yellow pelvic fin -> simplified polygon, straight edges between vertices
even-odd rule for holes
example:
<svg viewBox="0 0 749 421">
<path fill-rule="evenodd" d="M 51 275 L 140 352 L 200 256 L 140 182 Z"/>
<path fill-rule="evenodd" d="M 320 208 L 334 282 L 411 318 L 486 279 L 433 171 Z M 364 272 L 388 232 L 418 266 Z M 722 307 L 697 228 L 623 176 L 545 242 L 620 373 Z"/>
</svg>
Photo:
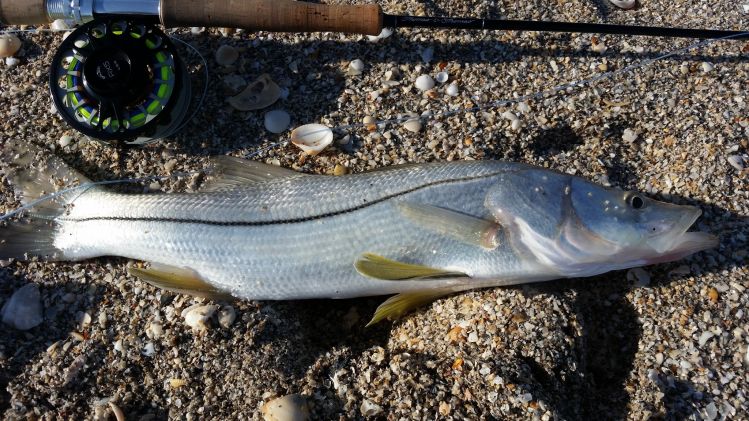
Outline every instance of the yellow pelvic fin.
<svg viewBox="0 0 749 421">
<path fill-rule="evenodd" d="M 401 213 L 407 218 L 421 227 L 449 236 L 464 243 L 481 247 L 490 250 L 495 249 L 499 244 L 499 234 L 502 227 L 494 221 L 481 218 L 444 208 L 425 204 L 406 202 L 401 202 L 396 205 Z"/>
<path fill-rule="evenodd" d="M 365 253 L 355 262 L 354 266 L 359 273 L 365 276 L 381 280 L 397 280 L 420 279 L 426 279 L 450 277 L 464 277 L 468 275 L 460 272 L 451 271 L 419 265 L 399 262 L 373 253 Z"/>
<path fill-rule="evenodd" d="M 127 269 L 129 274 L 159 288 L 178 293 L 220 300 L 227 300 L 232 299 L 231 295 L 224 292 L 204 281 L 194 270 L 159 264 L 152 264 L 151 267 L 145 268 L 139 267 L 132 265 L 128 265 Z"/>
<path fill-rule="evenodd" d="M 393 320 L 399 318 L 404 314 L 412 310 L 428 304 L 442 297 L 450 294 L 454 292 L 452 289 L 443 288 L 439 289 L 434 289 L 402 293 L 390 297 L 377 308 L 372 318 L 366 326 L 366 328 L 385 319 Z"/>
</svg>

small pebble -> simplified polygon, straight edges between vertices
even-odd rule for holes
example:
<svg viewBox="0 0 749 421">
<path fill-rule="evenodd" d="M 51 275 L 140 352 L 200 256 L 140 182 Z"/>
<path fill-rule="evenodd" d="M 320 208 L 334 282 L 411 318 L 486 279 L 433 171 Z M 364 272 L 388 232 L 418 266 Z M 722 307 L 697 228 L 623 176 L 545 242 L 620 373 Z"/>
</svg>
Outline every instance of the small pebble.
<svg viewBox="0 0 749 421">
<path fill-rule="evenodd" d="M 280 110 L 274 110 L 266 113 L 264 119 L 264 126 L 269 132 L 277 134 L 281 133 L 288 129 L 291 119 L 290 115 L 286 111 Z"/>
<path fill-rule="evenodd" d="M 17 51 L 21 48 L 22 44 L 21 40 L 16 36 L 12 34 L 0 34 L 0 58 L 12 57 Z"/>
<path fill-rule="evenodd" d="M 60 146 L 60 147 L 64 148 L 70 145 L 72 141 L 72 137 L 68 135 L 64 135 L 62 136 L 61 136 L 58 142 L 58 143 Z"/>
<path fill-rule="evenodd" d="M 417 78 L 415 82 L 415 86 L 418 90 L 422 91 L 426 91 L 432 89 L 435 85 L 435 81 L 431 76 L 427 75 L 422 75 Z"/>
<path fill-rule="evenodd" d="M 42 307 L 38 285 L 29 283 L 15 291 L 13 294 L 3 306 L 1 311 L 2 315 L 2 322 L 9 326 L 18 330 L 28 330 L 41 324 L 43 320 L 42 315 Z"/>
<path fill-rule="evenodd" d="M 603 54 L 607 51 L 607 47 L 603 43 L 599 41 L 598 43 L 593 43 L 591 46 L 591 50 L 595 52 Z"/>
<path fill-rule="evenodd" d="M 378 415 L 382 413 L 384 409 L 380 406 L 365 398 L 360 407 L 361 414 L 367 417 L 373 417 Z"/>
<path fill-rule="evenodd" d="M 215 59 L 218 64 L 222 66 L 227 66 L 231 65 L 236 62 L 239 56 L 238 51 L 233 47 L 229 45 L 221 45 L 215 53 Z"/>
<path fill-rule="evenodd" d="M 702 347 L 706 344 L 708 340 L 714 336 L 713 332 L 708 331 L 704 331 L 700 336 L 698 340 L 698 343 L 700 347 Z"/>
</svg>

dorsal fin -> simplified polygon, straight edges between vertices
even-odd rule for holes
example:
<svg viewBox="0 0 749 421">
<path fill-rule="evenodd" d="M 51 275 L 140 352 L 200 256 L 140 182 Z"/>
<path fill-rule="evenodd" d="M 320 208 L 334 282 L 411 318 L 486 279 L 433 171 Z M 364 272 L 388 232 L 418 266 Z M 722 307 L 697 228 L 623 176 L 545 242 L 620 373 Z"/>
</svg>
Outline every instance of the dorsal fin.
<svg viewBox="0 0 749 421">
<path fill-rule="evenodd" d="M 202 192 L 208 192 L 229 189 L 242 186 L 253 183 L 265 181 L 279 178 L 305 176 L 305 174 L 288 169 L 260 162 L 228 156 L 217 156 L 210 159 L 213 167 L 212 178 L 205 183 L 200 190 Z"/>
</svg>

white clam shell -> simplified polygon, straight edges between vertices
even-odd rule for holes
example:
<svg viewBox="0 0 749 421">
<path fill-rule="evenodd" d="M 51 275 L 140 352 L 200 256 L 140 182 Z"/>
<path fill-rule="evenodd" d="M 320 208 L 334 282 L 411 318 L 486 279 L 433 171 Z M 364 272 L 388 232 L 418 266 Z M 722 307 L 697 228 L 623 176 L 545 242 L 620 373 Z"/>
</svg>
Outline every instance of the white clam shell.
<svg viewBox="0 0 749 421">
<path fill-rule="evenodd" d="M 636 0 L 609 0 L 609 2 L 618 7 L 626 10 L 634 8 L 636 4 Z"/>
<path fill-rule="evenodd" d="M 245 88 L 242 92 L 235 96 L 227 99 L 231 106 L 240 111 L 247 111 L 261 109 L 269 106 L 276 102 L 281 97 L 281 90 L 276 83 L 272 80 L 268 74 L 263 74 Z"/>
<path fill-rule="evenodd" d="M 238 51 L 233 47 L 229 45 L 222 45 L 215 51 L 215 59 L 218 64 L 224 66 L 228 66 L 233 64 L 238 59 L 239 55 Z"/>
<path fill-rule="evenodd" d="M 12 34 L 0 34 L 0 58 L 4 58 L 13 56 L 17 51 L 21 48 L 22 44 L 21 40 L 16 36 Z"/>
<path fill-rule="evenodd" d="M 333 142 L 333 132 L 329 127 L 319 124 L 308 124 L 295 128 L 291 134 L 291 142 L 309 155 L 315 156 Z"/>
<path fill-rule="evenodd" d="M 292 394 L 276 398 L 264 404 L 261 408 L 262 417 L 266 421 L 305 421 L 309 419 L 310 415 L 308 405 L 304 396 L 297 394 Z"/>
<path fill-rule="evenodd" d="M 449 76 L 447 72 L 442 71 L 437 74 L 435 78 L 437 82 L 442 84 L 443 83 L 447 82 L 449 80 Z"/>
<path fill-rule="evenodd" d="M 278 134 L 283 132 L 289 127 L 291 118 L 289 114 L 285 111 L 281 110 L 274 110 L 266 113 L 264 119 L 264 125 L 267 130 L 272 133 Z"/>
<path fill-rule="evenodd" d="M 408 113 L 403 117 L 408 117 L 410 118 L 403 123 L 403 127 L 407 130 L 417 133 L 422 129 L 422 124 L 418 114 L 414 113 Z"/>
<path fill-rule="evenodd" d="M 421 91 L 426 91 L 432 89 L 435 85 L 435 81 L 431 76 L 427 75 L 421 75 L 416 79 L 415 83 L 415 87 Z"/>
</svg>

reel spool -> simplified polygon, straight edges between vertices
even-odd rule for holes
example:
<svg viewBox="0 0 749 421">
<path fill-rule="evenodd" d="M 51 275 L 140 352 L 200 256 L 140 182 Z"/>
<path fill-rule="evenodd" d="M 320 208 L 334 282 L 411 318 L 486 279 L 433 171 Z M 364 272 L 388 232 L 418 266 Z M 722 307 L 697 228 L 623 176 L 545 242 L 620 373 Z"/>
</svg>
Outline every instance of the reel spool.
<svg viewBox="0 0 749 421">
<path fill-rule="evenodd" d="M 64 41 L 55 55 L 50 71 L 50 90 L 56 109 L 74 129 L 90 137 L 113 143 L 136 145 L 151 142 L 175 133 L 185 120 L 191 101 L 191 85 L 188 72 L 167 35 L 154 25 L 136 20 L 103 19 L 90 22 L 73 31 Z"/>
</svg>

